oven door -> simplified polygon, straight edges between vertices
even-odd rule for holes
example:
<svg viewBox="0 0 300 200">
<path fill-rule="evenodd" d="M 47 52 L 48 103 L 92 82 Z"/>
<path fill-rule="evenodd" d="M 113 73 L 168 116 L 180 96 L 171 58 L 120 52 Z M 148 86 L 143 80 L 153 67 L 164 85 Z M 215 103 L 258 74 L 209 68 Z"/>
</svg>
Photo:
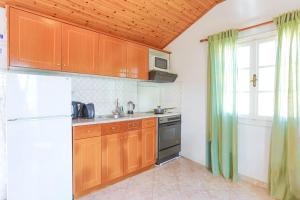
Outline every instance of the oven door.
<svg viewBox="0 0 300 200">
<path fill-rule="evenodd" d="M 161 124 L 159 125 L 158 144 L 159 151 L 181 144 L 181 122 L 173 122 L 171 123 Z"/>
</svg>

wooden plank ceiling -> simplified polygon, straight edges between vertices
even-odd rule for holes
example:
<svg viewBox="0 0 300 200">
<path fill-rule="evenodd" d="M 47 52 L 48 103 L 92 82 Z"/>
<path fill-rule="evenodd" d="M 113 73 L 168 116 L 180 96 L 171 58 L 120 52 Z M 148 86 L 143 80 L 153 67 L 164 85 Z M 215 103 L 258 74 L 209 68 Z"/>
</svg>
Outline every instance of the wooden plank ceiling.
<svg viewBox="0 0 300 200">
<path fill-rule="evenodd" d="M 158 48 L 163 48 L 173 40 L 198 19 L 217 4 L 224 0 L 0 0 L 0 4 L 5 3 L 15 5 L 65 20 L 97 30 L 106 33 L 142 43 Z"/>
</svg>

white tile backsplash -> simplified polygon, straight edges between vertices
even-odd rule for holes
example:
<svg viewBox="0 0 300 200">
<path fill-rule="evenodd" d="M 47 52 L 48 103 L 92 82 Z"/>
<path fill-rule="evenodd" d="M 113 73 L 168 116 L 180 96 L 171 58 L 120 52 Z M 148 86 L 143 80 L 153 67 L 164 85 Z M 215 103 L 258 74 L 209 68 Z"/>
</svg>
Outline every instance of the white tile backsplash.
<svg viewBox="0 0 300 200">
<path fill-rule="evenodd" d="M 115 107 L 116 99 L 118 98 L 120 103 L 127 112 L 127 101 L 133 101 L 136 105 L 135 112 L 142 112 L 149 111 L 159 105 L 163 107 L 175 107 L 180 109 L 181 99 L 181 84 L 179 83 L 158 84 L 158 83 L 145 82 L 129 79 L 110 78 L 89 76 L 72 76 L 72 101 L 79 101 L 85 103 L 94 103 L 96 115 L 110 114 Z"/>
<path fill-rule="evenodd" d="M 138 87 L 138 95 L 139 109 L 141 112 L 145 112 L 149 111 L 158 106 L 160 106 L 163 108 L 176 108 L 176 111 L 180 112 L 181 104 L 181 82 L 169 83 L 161 83 L 143 82 L 139 82 Z"/>
<path fill-rule="evenodd" d="M 126 111 L 127 107 L 127 102 L 131 100 L 132 101 L 137 104 L 137 80 L 117 79 L 97 77 L 74 76 L 72 79 L 72 101 L 79 101 L 85 103 L 95 103 L 95 109 L 96 115 L 110 114 L 115 107 L 116 99 L 118 98 L 120 103 Z"/>
</svg>

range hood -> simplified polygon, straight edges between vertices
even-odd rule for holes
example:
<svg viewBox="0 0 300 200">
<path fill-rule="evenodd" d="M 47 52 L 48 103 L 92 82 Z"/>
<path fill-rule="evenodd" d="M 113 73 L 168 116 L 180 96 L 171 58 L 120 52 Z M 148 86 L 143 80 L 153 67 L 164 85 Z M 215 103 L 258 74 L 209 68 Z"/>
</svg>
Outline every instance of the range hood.
<svg viewBox="0 0 300 200">
<path fill-rule="evenodd" d="M 149 80 L 153 82 L 163 83 L 167 83 L 174 82 L 176 79 L 178 75 L 176 74 L 165 72 L 156 70 L 153 70 L 149 71 Z"/>
</svg>

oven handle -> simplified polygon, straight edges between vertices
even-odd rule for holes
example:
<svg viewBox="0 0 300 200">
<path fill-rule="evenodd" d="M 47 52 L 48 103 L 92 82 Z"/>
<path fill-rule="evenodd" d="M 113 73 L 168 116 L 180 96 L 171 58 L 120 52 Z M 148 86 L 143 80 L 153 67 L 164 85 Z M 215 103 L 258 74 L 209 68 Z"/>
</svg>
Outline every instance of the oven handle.
<svg viewBox="0 0 300 200">
<path fill-rule="evenodd" d="M 161 124 L 160 123 L 159 128 L 162 127 L 166 127 L 171 126 L 178 125 L 182 124 L 179 122 L 172 122 L 174 123 L 169 123 Z"/>
</svg>

